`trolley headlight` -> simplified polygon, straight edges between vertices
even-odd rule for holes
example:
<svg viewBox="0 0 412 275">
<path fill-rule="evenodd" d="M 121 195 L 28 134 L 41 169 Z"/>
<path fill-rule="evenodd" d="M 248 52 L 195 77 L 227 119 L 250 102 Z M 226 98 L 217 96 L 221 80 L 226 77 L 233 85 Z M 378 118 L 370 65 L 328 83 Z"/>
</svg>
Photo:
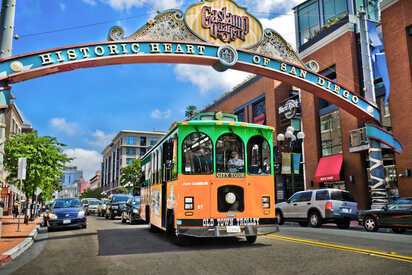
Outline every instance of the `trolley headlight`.
<svg viewBox="0 0 412 275">
<path fill-rule="evenodd" d="M 262 199 L 262 207 L 265 208 L 270 208 L 270 197 L 268 196 L 263 196 Z"/>
<path fill-rule="evenodd" d="M 194 202 L 193 197 L 185 197 L 184 200 L 184 209 L 187 210 L 193 210 L 194 208 Z"/>
<path fill-rule="evenodd" d="M 228 192 L 225 196 L 225 201 L 229 204 L 233 204 L 236 200 L 236 195 L 233 193 L 232 192 Z"/>
</svg>

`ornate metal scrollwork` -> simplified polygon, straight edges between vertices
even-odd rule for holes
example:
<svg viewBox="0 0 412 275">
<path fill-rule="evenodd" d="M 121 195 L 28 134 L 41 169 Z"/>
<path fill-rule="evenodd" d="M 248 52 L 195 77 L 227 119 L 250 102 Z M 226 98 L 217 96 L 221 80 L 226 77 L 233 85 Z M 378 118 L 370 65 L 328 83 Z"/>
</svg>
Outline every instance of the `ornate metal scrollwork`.
<svg viewBox="0 0 412 275">
<path fill-rule="evenodd" d="M 114 26 L 109 30 L 108 39 L 110 41 L 114 41 L 126 39 L 124 37 L 124 32 L 122 28 L 118 26 Z"/>
</svg>

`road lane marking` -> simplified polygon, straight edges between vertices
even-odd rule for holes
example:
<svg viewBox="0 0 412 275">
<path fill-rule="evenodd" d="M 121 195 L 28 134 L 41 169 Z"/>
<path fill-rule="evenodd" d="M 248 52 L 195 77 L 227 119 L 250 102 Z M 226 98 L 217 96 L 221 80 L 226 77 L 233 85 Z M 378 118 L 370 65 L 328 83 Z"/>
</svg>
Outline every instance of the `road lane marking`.
<svg viewBox="0 0 412 275">
<path fill-rule="evenodd" d="M 303 243 L 309 245 L 329 248 L 342 250 L 351 251 L 362 254 L 364 254 L 384 258 L 412 263 L 412 257 L 405 256 L 401 255 L 386 253 L 381 251 L 377 251 L 357 248 L 339 245 L 333 244 L 302 239 L 294 238 L 283 236 L 271 234 L 264 236 L 268 238 L 299 243 Z"/>
</svg>

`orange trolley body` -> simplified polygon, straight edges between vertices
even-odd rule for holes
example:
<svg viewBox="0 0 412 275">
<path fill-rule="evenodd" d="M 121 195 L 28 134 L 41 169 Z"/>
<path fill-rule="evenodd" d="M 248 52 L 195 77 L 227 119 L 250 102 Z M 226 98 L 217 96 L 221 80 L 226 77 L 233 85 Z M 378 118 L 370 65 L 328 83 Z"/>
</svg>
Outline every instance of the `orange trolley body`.
<svg viewBox="0 0 412 275">
<path fill-rule="evenodd" d="M 203 237 L 245 236 L 249 242 L 255 242 L 259 226 L 272 227 L 277 230 L 275 214 L 273 155 L 273 127 L 237 122 L 237 116 L 218 113 L 216 114 L 198 114 L 197 119 L 174 124 L 170 132 L 145 154 L 142 160 L 142 171 L 146 180 L 141 189 L 141 217 L 152 226 L 177 235 Z"/>
</svg>

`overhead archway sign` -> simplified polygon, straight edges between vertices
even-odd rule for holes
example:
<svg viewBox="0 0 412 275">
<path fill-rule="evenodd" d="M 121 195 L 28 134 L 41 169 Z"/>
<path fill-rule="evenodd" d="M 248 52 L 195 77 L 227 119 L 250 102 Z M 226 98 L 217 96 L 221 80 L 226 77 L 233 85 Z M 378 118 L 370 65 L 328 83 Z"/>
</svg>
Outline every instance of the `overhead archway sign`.
<svg viewBox="0 0 412 275">
<path fill-rule="evenodd" d="M 258 20 L 247 13 L 246 9 L 239 7 L 231 0 L 214 0 L 190 6 L 185 14 L 178 10 L 168 10 L 154 18 L 148 20 L 147 24 L 129 37 L 125 37 L 123 30 L 119 27 L 113 27 L 109 32 L 108 37 L 109 41 L 62 47 L 10 57 L 0 61 L 0 80 L 10 84 L 62 72 L 92 67 L 120 64 L 143 63 L 178 63 L 202 65 L 208 65 L 222 71 L 228 68 L 248 72 L 289 83 L 326 100 L 338 106 L 364 121 L 371 120 L 380 121 L 380 113 L 376 106 L 349 89 L 306 68 L 293 50 L 283 38 L 275 30 L 267 29 L 263 30 Z"/>
</svg>

